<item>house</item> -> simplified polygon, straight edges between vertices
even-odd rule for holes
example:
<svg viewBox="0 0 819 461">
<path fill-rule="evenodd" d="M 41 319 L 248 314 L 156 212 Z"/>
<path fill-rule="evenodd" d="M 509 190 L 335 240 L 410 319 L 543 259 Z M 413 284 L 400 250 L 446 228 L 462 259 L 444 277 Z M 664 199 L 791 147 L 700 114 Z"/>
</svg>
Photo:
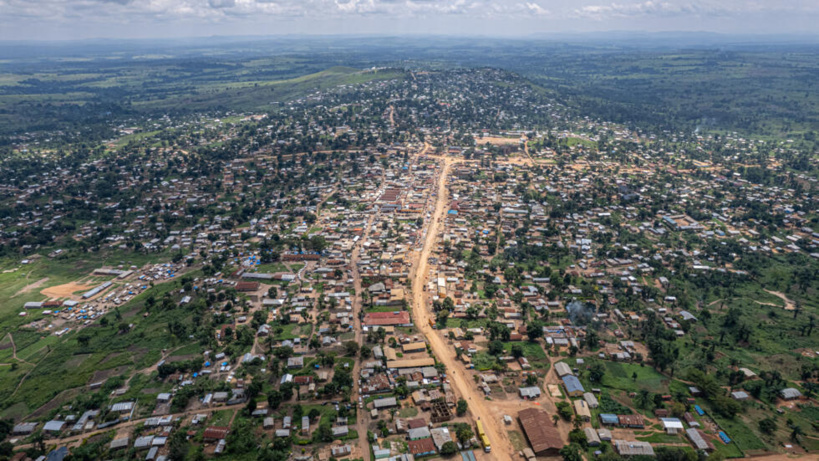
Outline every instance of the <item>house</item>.
<svg viewBox="0 0 819 461">
<path fill-rule="evenodd" d="M 229 427 L 222 427 L 212 426 L 207 428 L 206 428 L 203 434 L 203 440 L 208 441 L 212 441 L 224 439 L 228 435 L 229 431 Z"/>
<path fill-rule="evenodd" d="M 453 442 L 449 429 L 446 427 L 438 427 L 430 430 L 431 437 L 437 449 L 440 451 L 444 444 L 448 442 Z"/>
<path fill-rule="evenodd" d="M 744 401 L 749 399 L 750 398 L 749 394 L 743 391 L 735 391 L 731 393 L 731 397 L 736 400 L 739 401 Z"/>
<path fill-rule="evenodd" d="M 397 401 L 395 397 L 389 397 L 385 398 L 377 399 L 373 401 L 374 408 L 378 410 L 386 408 L 389 408 L 397 406 Z"/>
<path fill-rule="evenodd" d="M 431 438 L 424 438 L 422 439 L 409 441 L 408 444 L 409 451 L 413 456 L 419 457 L 436 454 L 435 444 Z M 388 450 L 387 456 L 389 456 L 389 450 Z"/>
<path fill-rule="evenodd" d="M 715 450 L 715 447 L 712 442 L 705 437 L 701 431 L 695 428 L 690 428 L 686 430 L 686 436 L 690 439 L 696 450 L 700 450 L 710 452 Z"/>
<path fill-rule="evenodd" d="M 619 415 L 617 416 L 620 426 L 631 428 L 644 428 L 644 422 L 642 416 L 638 414 L 632 414 L 630 415 Z"/>
<path fill-rule="evenodd" d="M 53 420 L 46 422 L 43 428 L 43 431 L 48 432 L 54 433 L 58 433 L 62 431 L 66 423 L 64 421 Z"/>
<path fill-rule="evenodd" d="M 700 427 L 700 423 L 688 412 L 685 412 L 683 416 L 684 419 L 687 424 L 691 427 Z"/>
<path fill-rule="evenodd" d="M 31 434 L 35 430 L 37 426 L 37 422 L 30 422 L 26 423 L 19 423 L 13 426 L 12 434 L 17 435 L 26 435 Z"/>
<path fill-rule="evenodd" d="M 564 376 L 571 375 L 573 374 L 571 368 L 564 362 L 558 362 L 554 365 L 554 369 L 558 376 L 558 377 L 563 378 Z"/>
<path fill-rule="evenodd" d="M 794 388 L 785 388 L 780 391 L 780 396 L 785 400 L 792 400 L 799 399 L 802 395 L 800 391 Z"/>
<path fill-rule="evenodd" d="M 612 435 L 611 430 L 610 430 L 606 428 L 598 428 L 597 431 L 598 436 L 601 441 L 611 441 L 612 439 Z"/>
<path fill-rule="evenodd" d="M 304 367 L 304 357 L 302 356 L 295 356 L 297 357 L 292 357 L 288 358 L 287 363 L 287 368 L 290 369 L 300 369 Z"/>
<path fill-rule="evenodd" d="M 339 457 L 343 457 L 348 456 L 352 454 L 352 447 L 347 444 L 344 445 L 331 447 L 331 456 L 338 458 Z"/>
<path fill-rule="evenodd" d="M 423 438 L 427 438 L 431 436 L 429 428 L 426 426 L 419 426 L 421 427 L 412 428 L 407 431 L 407 436 L 409 440 L 417 440 Z"/>
<path fill-rule="evenodd" d="M 583 429 L 585 433 L 588 445 L 592 447 L 601 445 L 601 440 L 597 432 L 594 428 L 588 427 Z"/>
<path fill-rule="evenodd" d="M 587 422 L 591 420 L 591 412 L 589 406 L 585 400 L 575 400 L 573 403 L 575 412 L 578 418 L 579 418 L 583 421 L 587 421 Z"/>
<path fill-rule="evenodd" d="M 593 409 L 598 408 L 599 404 L 598 400 L 594 394 L 589 392 L 584 392 L 583 397 L 587 404 L 588 404 L 589 408 Z"/>
<path fill-rule="evenodd" d="M 677 418 L 659 418 L 664 430 L 669 434 L 677 434 L 682 432 L 684 428 L 682 422 Z"/>
<path fill-rule="evenodd" d="M 525 387 L 519 388 L 519 394 L 521 398 L 526 399 L 538 399 L 541 395 L 541 391 L 539 387 L 535 386 Z"/>
<path fill-rule="evenodd" d="M 534 452 L 537 456 L 557 456 L 564 443 L 561 437 L 547 413 L 534 408 L 530 408 L 519 412 L 518 417 L 527 439 L 531 445 Z"/>
<path fill-rule="evenodd" d="M 564 386 L 568 395 L 571 397 L 582 397 L 585 391 L 583 387 L 578 378 L 572 375 L 567 375 L 562 378 Z"/>
<path fill-rule="evenodd" d="M 647 456 L 654 457 L 655 455 L 654 451 L 650 443 L 646 442 L 636 441 L 614 440 L 612 442 L 616 452 L 622 456 Z"/>
<path fill-rule="evenodd" d="M 600 414 L 599 416 L 602 424 L 605 425 L 615 425 L 619 424 L 619 419 L 617 415 L 613 414 Z"/>
</svg>

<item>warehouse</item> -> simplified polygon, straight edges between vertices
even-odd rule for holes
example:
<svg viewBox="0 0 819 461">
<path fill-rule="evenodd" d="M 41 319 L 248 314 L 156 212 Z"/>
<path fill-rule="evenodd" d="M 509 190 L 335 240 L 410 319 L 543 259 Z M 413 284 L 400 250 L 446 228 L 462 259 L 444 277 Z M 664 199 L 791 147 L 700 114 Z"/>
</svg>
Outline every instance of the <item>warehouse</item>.
<svg viewBox="0 0 819 461">
<path fill-rule="evenodd" d="M 535 454 L 539 456 L 555 456 L 559 455 L 559 451 L 564 445 L 563 441 L 549 417 L 547 413 L 533 408 L 519 412 L 518 417 L 525 434 Z"/>
</svg>

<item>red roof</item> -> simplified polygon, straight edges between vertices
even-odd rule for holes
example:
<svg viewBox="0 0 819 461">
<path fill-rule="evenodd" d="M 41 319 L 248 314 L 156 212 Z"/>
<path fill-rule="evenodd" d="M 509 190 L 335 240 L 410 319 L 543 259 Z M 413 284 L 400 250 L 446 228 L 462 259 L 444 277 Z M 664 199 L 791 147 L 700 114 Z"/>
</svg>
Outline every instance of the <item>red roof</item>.
<svg viewBox="0 0 819 461">
<path fill-rule="evenodd" d="M 409 312 L 405 311 L 394 311 L 392 312 L 375 312 L 366 314 L 363 321 L 364 325 L 371 326 L 405 325 L 410 323 L 410 319 Z"/>
<path fill-rule="evenodd" d="M 434 441 L 430 438 L 422 438 L 424 439 L 413 440 L 408 442 L 409 452 L 414 455 L 429 453 L 433 453 L 436 451 Z"/>
<path fill-rule="evenodd" d="M 224 439 L 229 432 L 229 427 L 209 427 L 205 429 L 203 434 L 203 438 L 207 440 L 211 440 Z"/>
<path fill-rule="evenodd" d="M 411 419 L 407 421 L 407 425 L 408 429 L 412 429 L 420 427 L 423 427 L 427 425 L 426 421 L 422 418 L 417 418 L 415 419 Z"/>
</svg>

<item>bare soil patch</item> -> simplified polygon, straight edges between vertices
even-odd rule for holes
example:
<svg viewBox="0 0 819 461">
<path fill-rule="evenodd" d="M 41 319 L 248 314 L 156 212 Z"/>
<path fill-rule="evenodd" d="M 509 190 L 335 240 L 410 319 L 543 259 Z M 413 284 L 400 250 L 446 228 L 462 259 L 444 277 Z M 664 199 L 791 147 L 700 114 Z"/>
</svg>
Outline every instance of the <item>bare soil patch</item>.
<svg viewBox="0 0 819 461">
<path fill-rule="evenodd" d="M 64 298 L 71 297 L 75 292 L 82 291 L 86 291 L 95 287 L 91 285 L 87 285 L 75 282 L 70 282 L 70 283 L 54 286 L 41 290 L 41 294 L 54 298 Z"/>
</svg>

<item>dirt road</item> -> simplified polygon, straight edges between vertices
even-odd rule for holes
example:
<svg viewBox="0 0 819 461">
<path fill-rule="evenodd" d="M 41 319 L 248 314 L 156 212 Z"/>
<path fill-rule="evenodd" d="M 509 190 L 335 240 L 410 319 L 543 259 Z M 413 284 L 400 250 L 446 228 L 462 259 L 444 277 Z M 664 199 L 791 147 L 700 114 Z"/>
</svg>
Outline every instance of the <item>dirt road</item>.
<svg viewBox="0 0 819 461">
<path fill-rule="evenodd" d="M 373 225 L 378 214 L 378 211 L 373 211 L 366 223 L 362 237 L 358 243 L 353 249 L 350 260 L 350 264 L 355 292 L 353 299 L 353 312 L 355 339 L 356 344 L 363 345 L 363 335 L 361 321 L 359 314 L 363 306 L 362 295 L 364 287 L 362 286 L 360 273 L 358 269 L 358 263 L 362 246 L 367 241 Z M 370 461 L 370 456 L 369 443 L 367 439 L 367 432 L 366 411 L 359 409 L 356 420 L 355 427 L 359 436 L 358 443 L 363 461 Z M 361 374 L 361 360 L 356 360 L 353 369 L 353 379 L 358 380 Z M 355 385 L 351 397 L 352 404 L 357 406 L 360 393 L 360 386 Z M 382 186 L 385 178 L 383 171 L 380 181 Z"/>
<path fill-rule="evenodd" d="M 437 194 L 432 218 L 427 225 L 428 231 L 420 254 L 414 258 L 413 267 L 410 274 L 412 285 L 412 315 L 415 324 L 426 337 L 437 360 L 445 365 L 450 382 L 457 394 L 467 400 L 470 410 L 475 419 L 482 421 L 492 447 L 491 459 L 514 459 L 515 453 L 500 419 L 495 417 L 488 407 L 490 405 L 469 380 L 464 368 L 457 363 L 453 351 L 448 348 L 446 343 L 438 333 L 430 327 L 431 312 L 427 308 L 425 297 L 425 288 L 428 269 L 428 260 L 436 243 L 437 237 L 441 229 L 446 210 L 447 196 L 446 182 L 452 166 L 457 160 L 443 157 L 443 166 L 437 179 Z"/>
</svg>

